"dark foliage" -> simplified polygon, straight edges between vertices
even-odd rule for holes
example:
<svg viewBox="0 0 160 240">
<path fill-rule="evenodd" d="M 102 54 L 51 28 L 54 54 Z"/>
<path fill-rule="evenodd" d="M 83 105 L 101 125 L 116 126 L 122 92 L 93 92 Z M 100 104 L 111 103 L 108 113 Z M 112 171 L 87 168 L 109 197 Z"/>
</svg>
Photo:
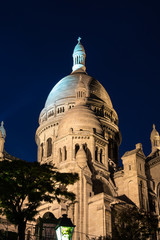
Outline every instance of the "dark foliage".
<svg viewBox="0 0 160 240">
<path fill-rule="evenodd" d="M 53 166 L 45 164 L 40 165 L 38 162 L 29 162 L 18 160 L 20 161 L 9 161 L 5 160 L 0 162 L 0 209 L 2 214 L 12 223 L 18 226 L 18 232 L 24 235 L 27 220 L 33 220 L 35 216 L 42 201 L 51 203 L 52 201 L 57 200 L 59 203 L 62 196 L 74 202 L 75 198 L 75 194 L 66 190 L 69 184 L 74 184 L 78 179 L 78 174 L 74 173 L 61 173 L 56 170 Z M 23 240 L 25 236 L 19 235 L 19 239 Z"/>
<path fill-rule="evenodd" d="M 152 239 L 155 239 L 156 231 L 158 227 L 158 222 L 156 216 L 151 215 L 149 212 L 139 210 L 136 206 L 132 207 L 128 206 L 127 208 L 126 206 L 122 208 L 117 210 L 114 207 L 113 212 L 114 221 L 113 228 L 113 239 L 116 240 L 129 240 L 127 239 L 134 240 L 145 240 L 150 236 L 152 236 Z"/>
</svg>

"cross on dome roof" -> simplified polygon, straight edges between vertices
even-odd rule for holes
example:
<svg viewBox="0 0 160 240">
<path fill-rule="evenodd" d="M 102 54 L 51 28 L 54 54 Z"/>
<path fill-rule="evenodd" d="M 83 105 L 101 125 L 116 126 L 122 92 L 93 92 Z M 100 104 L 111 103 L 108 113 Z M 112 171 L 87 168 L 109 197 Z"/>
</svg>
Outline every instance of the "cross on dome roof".
<svg viewBox="0 0 160 240">
<path fill-rule="evenodd" d="M 80 37 L 78 37 L 77 41 L 78 39 L 78 42 L 79 44 L 82 38 Z"/>
</svg>

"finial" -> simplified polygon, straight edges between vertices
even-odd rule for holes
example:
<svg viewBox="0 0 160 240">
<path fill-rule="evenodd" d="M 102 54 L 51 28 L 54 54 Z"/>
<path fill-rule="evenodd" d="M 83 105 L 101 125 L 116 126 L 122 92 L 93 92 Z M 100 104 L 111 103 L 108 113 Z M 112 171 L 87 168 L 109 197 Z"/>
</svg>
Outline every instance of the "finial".
<svg viewBox="0 0 160 240">
<path fill-rule="evenodd" d="M 78 39 L 78 43 L 80 43 L 81 39 L 81 37 L 78 37 L 77 41 Z"/>
<path fill-rule="evenodd" d="M 155 129 L 155 124 L 153 124 L 153 129 Z"/>
</svg>

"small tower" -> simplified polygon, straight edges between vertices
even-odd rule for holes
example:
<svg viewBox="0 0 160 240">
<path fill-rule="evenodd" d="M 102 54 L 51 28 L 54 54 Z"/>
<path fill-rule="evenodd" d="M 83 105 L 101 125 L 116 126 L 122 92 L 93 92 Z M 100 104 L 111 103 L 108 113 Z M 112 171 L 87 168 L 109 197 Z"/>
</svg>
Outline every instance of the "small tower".
<svg viewBox="0 0 160 240">
<path fill-rule="evenodd" d="M 78 41 L 78 42 L 74 49 L 73 54 L 73 66 L 72 68 L 73 72 L 80 69 L 85 72 L 86 69 L 85 64 L 85 60 L 86 56 L 84 48 L 80 41 L 81 39 L 79 36 Z"/>
<path fill-rule="evenodd" d="M 122 156 L 122 160 L 124 168 L 123 173 L 124 171 L 123 180 L 123 185 L 119 180 L 118 178 L 116 181 L 116 185 L 119 189 L 119 195 L 124 194 L 140 208 L 146 210 L 148 210 L 149 203 L 148 202 L 147 180 L 145 170 L 145 160 L 146 158 L 143 152 L 142 144 L 137 142 L 136 147 L 136 148 L 132 150 L 127 152 Z"/>
<path fill-rule="evenodd" d="M 6 132 L 4 128 L 4 124 L 2 120 L 0 128 L 0 159 L 2 159 L 3 158 L 4 146 L 6 134 Z"/>
<path fill-rule="evenodd" d="M 160 146 L 160 137 L 158 132 L 155 127 L 155 124 L 153 124 L 153 129 L 150 136 L 151 143 L 152 151 L 153 152 L 159 148 Z"/>
</svg>

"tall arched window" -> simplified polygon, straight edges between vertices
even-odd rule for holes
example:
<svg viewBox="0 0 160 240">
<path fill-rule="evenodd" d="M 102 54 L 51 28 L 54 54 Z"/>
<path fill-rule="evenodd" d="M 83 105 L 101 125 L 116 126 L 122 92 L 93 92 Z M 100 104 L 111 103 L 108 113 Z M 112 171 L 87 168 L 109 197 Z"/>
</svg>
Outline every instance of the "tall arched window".
<svg viewBox="0 0 160 240">
<path fill-rule="evenodd" d="M 59 162 L 63 161 L 62 160 L 62 151 L 60 147 L 59 149 Z"/>
<path fill-rule="evenodd" d="M 103 152 L 101 148 L 100 150 L 100 163 L 103 163 L 102 158 L 103 155 L 102 154 Z"/>
<path fill-rule="evenodd" d="M 63 149 L 64 155 L 64 160 L 67 160 L 67 152 L 66 147 L 65 145 Z"/>
<path fill-rule="evenodd" d="M 157 187 L 157 197 L 158 209 L 160 215 L 160 182 Z"/>
<path fill-rule="evenodd" d="M 140 206 L 143 210 L 144 206 L 144 202 L 143 189 L 143 183 L 141 179 L 139 187 L 140 203 Z"/>
<path fill-rule="evenodd" d="M 79 144 L 76 144 L 75 147 L 75 158 L 76 156 L 76 155 L 80 147 L 79 148 Z"/>
<path fill-rule="evenodd" d="M 50 157 L 52 153 L 52 140 L 53 139 L 49 138 L 47 140 L 47 157 Z"/>
<path fill-rule="evenodd" d="M 40 155 L 41 158 L 41 162 L 44 154 L 44 151 L 43 144 L 42 142 L 40 146 L 40 150 L 41 154 L 40 152 L 41 156 Z"/>
<path fill-rule="evenodd" d="M 95 160 L 98 161 L 98 147 L 96 147 L 95 150 Z"/>
</svg>

